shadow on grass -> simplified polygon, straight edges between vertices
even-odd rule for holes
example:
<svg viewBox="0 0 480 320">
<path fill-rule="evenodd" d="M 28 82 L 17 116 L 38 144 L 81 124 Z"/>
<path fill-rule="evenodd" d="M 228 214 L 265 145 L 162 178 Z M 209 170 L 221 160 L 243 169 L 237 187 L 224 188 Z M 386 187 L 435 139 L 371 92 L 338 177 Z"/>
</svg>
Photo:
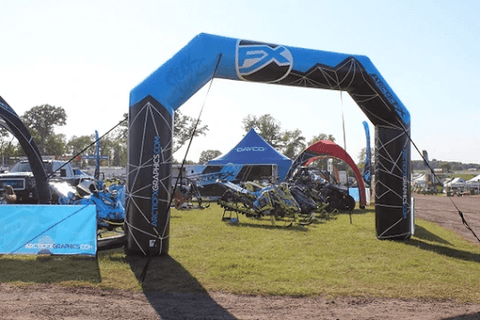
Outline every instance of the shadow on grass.
<svg viewBox="0 0 480 320">
<path fill-rule="evenodd" d="M 291 220 L 284 218 L 280 217 L 276 219 L 274 225 L 270 220 L 270 216 L 266 216 L 259 219 L 254 218 L 250 217 L 246 217 L 242 215 L 234 216 L 227 216 L 223 219 L 224 223 L 233 227 L 245 227 L 262 229 L 269 230 L 279 230 L 299 232 L 310 232 L 309 227 L 312 227 L 316 225 L 321 225 L 331 220 L 336 220 L 339 213 L 316 213 L 315 218 L 312 222 L 308 223 L 302 224 L 302 219 L 306 219 L 303 215 L 300 219 L 300 223 L 296 223 Z M 239 219 L 234 222 L 230 222 L 232 218 Z"/>
<path fill-rule="evenodd" d="M 308 225 L 305 226 L 292 224 L 293 225 L 289 225 L 290 223 L 284 225 L 283 222 L 279 222 L 277 221 L 275 225 L 271 224 L 264 224 L 245 222 L 240 222 L 237 224 L 231 224 L 227 222 L 225 222 L 233 227 L 235 227 L 239 228 L 244 227 L 261 229 L 270 230 L 282 230 L 288 232 L 308 232 Z"/>
<path fill-rule="evenodd" d="M 410 239 L 405 242 L 406 244 L 414 246 L 421 249 L 431 251 L 449 257 L 466 261 L 480 262 L 480 254 L 470 252 L 456 249 L 448 247 L 442 245 L 432 244 L 425 242 L 421 240 L 414 239 Z"/>
<path fill-rule="evenodd" d="M 361 215 L 363 215 L 371 213 L 375 213 L 375 209 L 363 209 L 357 208 L 351 211 L 339 211 L 330 213 L 326 213 L 327 220 L 335 219 L 337 215 L 338 216 L 349 216 L 353 217 Z"/>
<path fill-rule="evenodd" d="M 151 258 L 146 276 L 142 285 L 143 292 L 148 300 L 162 320 L 175 319 L 237 319 L 213 300 L 203 286 L 179 263 L 168 255 L 163 256 L 156 256 Z M 141 276 L 148 259 L 147 257 L 131 256 L 127 256 L 126 260 L 130 265 L 132 270 L 139 281 L 141 280 Z"/>
<path fill-rule="evenodd" d="M 36 256 L 34 259 L 22 258 L 7 256 L 0 256 L 0 282 L 16 282 L 51 283 L 65 281 L 86 281 L 96 283 L 101 283 L 101 276 L 97 260 L 93 257 L 52 256 Z"/>
<path fill-rule="evenodd" d="M 447 244 L 450 245 L 450 242 L 449 242 L 438 236 L 432 233 L 426 229 L 420 226 L 416 225 L 415 226 L 415 237 L 420 238 L 420 239 L 443 244 Z"/>
<path fill-rule="evenodd" d="M 353 216 L 354 215 L 358 215 L 362 214 L 375 213 L 375 209 L 373 208 L 367 208 L 361 209 L 357 207 L 351 212 Z M 342 214 L 349 214 L 348 210 L 343 212 L 339 212 Z M 357 205 L 358 207 L 358 204 Z"/>
</svg>

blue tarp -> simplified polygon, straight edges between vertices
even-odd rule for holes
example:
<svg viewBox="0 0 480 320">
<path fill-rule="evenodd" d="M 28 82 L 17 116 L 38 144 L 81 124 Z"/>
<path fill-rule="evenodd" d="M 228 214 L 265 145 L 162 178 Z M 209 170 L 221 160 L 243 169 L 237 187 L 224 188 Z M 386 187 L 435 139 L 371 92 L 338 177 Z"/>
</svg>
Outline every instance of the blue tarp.
<svg viewBox="0 0 480 320">
<path fill-rule="evenodd" d="M 353 197 L 356 202 L 359 202 L 360 200 L 359 190 L 358 187 L 350 187 L 349 190 L 349 195 Z M 366 205 L 369 205 L 370 203 L 370 188 L 365 188 L 365 197 L 366 197 L 365 201 Z"/>
<path fill-rule="evenodd" d="M 285 177 L 292 163 L 291 159 L 283 155 L 276 150 L 267 142 L 252 128 L 247 134 L 231 151 L 226 154 L 209 161 L 208 160 L 208 165 L 215 165 L 232 163 L 233 164 L 277 164 L 279 180 L 282 181 Z"/>
<path fill-rule="evenodd" d="M 68 255 L 96 255 L 97 249 L 97 234 L 96 207 L 92 205 L 0 205 L 0 254 L 45 254 Z"/>
</svg>

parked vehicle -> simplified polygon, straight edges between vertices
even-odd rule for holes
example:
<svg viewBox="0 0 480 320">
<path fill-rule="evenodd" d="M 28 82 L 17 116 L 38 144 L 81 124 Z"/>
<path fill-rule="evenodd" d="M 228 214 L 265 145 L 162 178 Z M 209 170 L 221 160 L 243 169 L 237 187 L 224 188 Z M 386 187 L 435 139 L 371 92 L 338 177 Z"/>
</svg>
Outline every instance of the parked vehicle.
<svg viewBox="0 0 480 320">
<path fill-rule="evenodd" d="M 315 217 L 316 203 L 309 197 L 298 187 L 292 184 L 286 183 L 261 185 L 254 182 L 244 182 L 238 185 L 226 180 L 218 180 L 217 184 L 221 185 L 226 190 L 222 197 L 218 200 L 219 205 L 224 208 L 225 212 L 229 211 L 244 214 L 248 217 L 259 218 L 269 216 L 273 221 L 282 220 L 289 225 L 296 223 L 303 225 L 307 225 L 312 223 Z"/>
<path fill-rule="evenodd" d="M 97 213 L 97 227 L 99 232 L 106 230 L 110 231 L 123 226 L 125 215 L 125 182 L 121 179 L 113 179 L 105 181 L 100 180 L 98 185 L 100 189 L 96 189 L 91 190 L 80 184 L 74 187 L 62 181 L 56 182 L 51 182 L 51 186 L 58 198 L 58 203 L 66 205 L 95 205 Z"/>
<path fill-rule="evenodd" d="M 3 195 L 4 190 L 7 185 L 10 185 L 17 197 L 16 203 L 27 204 L 34 204 L 38 203 L 38 193 L 36 187 L 36 182 L 29 163 L 28 161 L 20 161 L 14 165 L 10 171 L 5 173 L 0 173 L 0 196 Z M 56 160 L 43 160 L 43 164 L 46 172 L 49 177 L 49 182 L 54 182 L 63 181 L 73 186 L 81 184 L 92 191 L 95 187 L 95 182 L 94 178 L 81 172 L 75 172 L 70 163 Z M 53 199 L 51 200 L 55 203 L 57 199 L 54 193 L 52 193 Z"/>
<path fill-rule="evenodd" d="M 318 206 L 322 206 L 324 203 L 324 208 L 327 212 L 331 212 L 335 210 L 342 211 L 350 211 L 354 209 L 356 202 L 349 194 L 348 188 L 337 183 L 333 178 L 328 175 L 328 172 L 323 172 L 318 169 L 300 166 L 294 172 L 289 181 L 300 187 L 308 195 L 316 202 Z M 327 180 L 334 180 L 330 182 Z"/>
<path fill-rule="evenodd" d="M 306 167 L 298 167 L 287 181 L 276 184 L 258 184 L 250 181 L 237 184 L 224 180 L 218 180 L 217 184 L 223 187 L 225 191 L 223 195 L 217 202 L 226 210 L 244 214 L 248 217 L 260 218 L 269 215 L 273 220 L 281 219 L 307 226 L 315 220 L 315 212 L 321 213 L 323 210 L 329 213 L 335 211 L 352 211 L 355 206 L 355 200 L 348 193 L 348 188 L 344 187 L 339 184 L 329 182 L 323 177 L 324 173 L 319 170 Z"/>
</svg>

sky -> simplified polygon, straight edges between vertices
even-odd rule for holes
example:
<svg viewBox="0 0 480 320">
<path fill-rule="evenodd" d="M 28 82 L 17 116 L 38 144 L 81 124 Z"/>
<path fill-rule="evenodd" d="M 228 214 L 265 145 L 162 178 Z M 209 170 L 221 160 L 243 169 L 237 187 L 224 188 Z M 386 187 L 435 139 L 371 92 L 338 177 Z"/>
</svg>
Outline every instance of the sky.
<svg viewBox="0 0 480 320">
<path fill-rule="evenodd" d="M 0 94 L 20 116 L 36 105 L 48 104 L 65 108 L 68 117 L 66 126 L 56 128 L 56 133 L 64 133 L 67 137 L 105 133 L 123 119 L 123 114 L 128 112 L 130 91 L 180 50 L 199 33 L 208 33 L 222 36 L 339 53 L 365 55 L 370 59 L 410 113 L 412 122 L 411 137 L 417 147 L 428 152 L 430 159 L 468 163 L 480 163 L 480 148 L 477 144 L 480 133 L 479 99 L 480 95 L 480 18 L 480 1 L 472 0 L 444 1 L 334 0 L 278 1 L 223 0 L 215 1 L 91 0 L 48 1 L 0 0 Z M 196 161 L 204 150 L 230 151 L 246 134 L 242 127 L 242 119 L 249 115 L 271 114 L 285 130 L 300 129 L 307 141 L 319 133 L 332 134 L 340 146 L 344 147 L 355 161 L 366 142 L 362 121 L 368 121 L 372 137 L 375 129 L 360 109 L 346 92 L 279 86 L 218 79 L 213 79 L 209 93 L 206 85 L 180 108 L 181 113 L 197 118 L 203 105 L 202 122 L 210 128 L 205 136 L 194 138 L 186 159 Z M 181 161 L 185 155 L 186 147 L 173 155 Z M 412 145 L 412 160 L 422 159 Z"/>
</svg>

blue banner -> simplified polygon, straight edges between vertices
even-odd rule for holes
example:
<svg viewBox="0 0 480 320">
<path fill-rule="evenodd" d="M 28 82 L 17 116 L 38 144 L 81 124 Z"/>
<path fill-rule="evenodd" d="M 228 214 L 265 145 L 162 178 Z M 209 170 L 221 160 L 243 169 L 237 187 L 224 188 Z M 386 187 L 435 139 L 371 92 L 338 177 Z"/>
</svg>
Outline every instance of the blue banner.
<svg viewBox="0 0 480 320">
<path fill-rule="evenodd" d="M 0 254 L 44 254 L 67 255 L 96 255 L 97 249 L 97 232 L 96 207 L 91 205 L 0 205 Z"/>
<path fill-rule="evenodd" d="M 363 124 L 366 136 L 366 152 L 364 168 L 363 178 L 367 186 L 370 187 L 371 185 L 371 155 L 370 138 L 370 134 L 368 124 L 366 121 L 362 121 Z"/>
</svg>

